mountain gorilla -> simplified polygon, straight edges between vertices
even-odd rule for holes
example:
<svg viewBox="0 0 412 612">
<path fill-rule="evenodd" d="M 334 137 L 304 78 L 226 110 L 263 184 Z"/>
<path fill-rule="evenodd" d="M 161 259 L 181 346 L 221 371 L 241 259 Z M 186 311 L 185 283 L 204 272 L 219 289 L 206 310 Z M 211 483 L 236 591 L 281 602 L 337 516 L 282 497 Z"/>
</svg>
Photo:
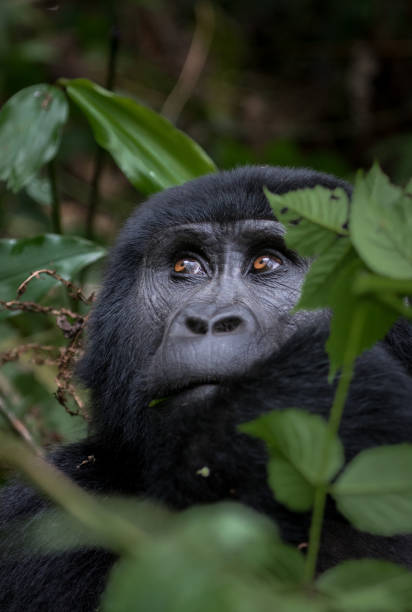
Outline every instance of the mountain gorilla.
<svg viewBox="0 0 412 612">
<path fill-rule="evenodd" d="M 292 513 L 275 501 L 266 481 L 266 454 L 262 443 L 238 432 L 237 425 L 270 410 L 298 407 L 327 417 L 335 389 L 327 380 L 328 362 L 324 347 L 328 331 L 328 314 L 323 312 L 289 314 L 298 297 L 309 263 L 285 246 L 283 226 L 275 219 L 263 193 L 263 185 L 277 193 L 318 185 L 350 191 L 348 184 L 331 176 L 306 170 L 266 167 L 248 167 L 206 176 L 153 196 L 130 217 L 114 247 L 100 297 L 91 319 L 88 347 L 78 372 L 92 393 L 93 422 L 87 439 L 57 450 L 50 459 L 84 488 L 105 494 L 118 493 L 155 499 L 174 509 L 231 499 L 245 504 L 276 519 L 285 539 L 296 546 L 308 540 L 309 515 Z M 360 357 L 340 430 L 347 460 L 370 446 L 412 440 L 412 332 L 402 320 L 380 344 Z M 3 542 L 3 559 L 0 571 L 0 607 L 3 612 L 48 610 L 85 611 L 94 610 L 114 557 L 103 550 L 77 550 L 63 553 L 38 555 L 25 551 L 18 557 L 7 558 L 8 546 Z M 345 558 L 372 556 L 412 564 L 412 554 L 408 538 L 379 538 L 354 530 L 331 504 L 327 510 L 319 571 Z M 3 490 L 0 506 L 0 526 L 16 518 L 28 520 L 48 505 L 28 487 L 16 483 Z"/>
</svg>

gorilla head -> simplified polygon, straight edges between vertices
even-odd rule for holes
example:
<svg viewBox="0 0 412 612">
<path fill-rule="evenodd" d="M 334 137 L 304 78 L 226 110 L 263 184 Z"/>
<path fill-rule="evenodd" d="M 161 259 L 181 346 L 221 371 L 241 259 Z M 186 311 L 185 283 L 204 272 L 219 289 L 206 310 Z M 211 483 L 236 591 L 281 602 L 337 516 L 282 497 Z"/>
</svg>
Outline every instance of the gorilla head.
<svg viewBox="0 0 412 612">
<path fill-rule="evenodd" d="M 264 167 L 250 167 L 203 177 L 156 195 L 143 204 L 127 222 L 114 249 L 102 292 L 92 319 L 88 352 L 81 366 L 81 377 L 92 390 L 98 426 L 106 431 L 116 432 L 117 442 L 129 439 L 133 420 L 152 399 L 168 397 L 168 403 L 180 404 L 212 396 L 220 386 L 233 379 L 246 376 L 254 364 L 263 360 L 282 346 L 306 316 L 301 313 L 292 317 L 289 312 L 297 300 L 308 263 L 286 247 L 283 239 L 284 228 L 275 218 L 263 193 L 264 185 L 276 194 L 320 184 L 330 188 L 342 187 L 349 192 L 349 186 L 336 178 L 307 170 Z"/>
</svg>

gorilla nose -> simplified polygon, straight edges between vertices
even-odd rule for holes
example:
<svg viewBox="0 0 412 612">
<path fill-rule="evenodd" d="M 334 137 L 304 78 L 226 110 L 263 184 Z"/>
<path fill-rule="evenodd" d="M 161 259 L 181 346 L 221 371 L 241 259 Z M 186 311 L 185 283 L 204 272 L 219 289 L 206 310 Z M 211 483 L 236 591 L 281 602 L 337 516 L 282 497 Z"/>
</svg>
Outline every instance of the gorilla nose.
<svg viewBox="0 0 412 612">
<path fill-rule="evenodd" d="M 203 304 L 196 307 L 193 305 L 180 313 L 171 326 L 170 335 L 191 338 L 206 336 L 219 336 L 229 334 L 234 334 L 253 333 L 256 329 L 256 323 L 251 313 L 244 309 L 231 307 L 218 310 L 214 305 L 205 305 Z"/>
<path fill-rule="evenodd" d="M 244 320 L 239 316 L 231 314 L 225 315 L 217 316 L 210 320 L 197 316 L 188 316 L 185 321 L 186 328 L 195 335 L 204 335 L 208 333 L 217 334 L 231 333 L 236 331 L 240 331 L 240 328 L 244 327 Z"/>
</svg>

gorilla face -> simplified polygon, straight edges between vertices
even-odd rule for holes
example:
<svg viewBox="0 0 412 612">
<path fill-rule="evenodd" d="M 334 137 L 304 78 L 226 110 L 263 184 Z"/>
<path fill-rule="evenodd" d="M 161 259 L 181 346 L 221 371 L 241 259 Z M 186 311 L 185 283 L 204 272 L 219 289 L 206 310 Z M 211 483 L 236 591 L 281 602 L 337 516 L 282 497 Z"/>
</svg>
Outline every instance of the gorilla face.
<svg viewBox="0 0 412 612">
<path fill-rule="evenodd" d="M 176 395 L 187 400 L 210 394 L 221 383 L 246 374 L 254 363 L 265 358 L 282 344 L 295 329 L 298 319 L 288 313 L 296 302 L 307 266 L 305 261 L 287 249 L 283 240 L 284 229 L 279 222 L 267 220 L 242 220 L 242 222 L 190 224 L 173 227 L 150 243 L 144 263 L 144 275 L 140 282 L 146 286 L 144 310 L 148 319 L 146 325 L 152 328 L 158 344 L 148 368 L 149 391 L 155 397 Z"/>
<path fill-rule="evenodd" d="M 351 191 L 347 184 L 334 177 L 303 169 L 247 167 L 206 176 L 155 195 L 139 207 L 126 223 L 113 250 L 99 300 L 91 318 L 88 349 L 79 369 L 80 377 L 92 391 L 95 428 L 104 436 L 116 441 L 133 440 L 133 433 L 144 428 L 148 404 L 155 398 L 178 398 L 180 403 L 211 396 L 228 382 L 245 378 L 253 366 L 281 348 L 300 324 L 317 317 L 314 313 L 297 313 L 291 317 L 290 310 L 297 301 L 308 263 L 285 247 L 283 226 L 276 220 L 263 192 L 264 186 L 277 194 L 320 184 L 332 189 L 339 186 Z"/>
</svg>

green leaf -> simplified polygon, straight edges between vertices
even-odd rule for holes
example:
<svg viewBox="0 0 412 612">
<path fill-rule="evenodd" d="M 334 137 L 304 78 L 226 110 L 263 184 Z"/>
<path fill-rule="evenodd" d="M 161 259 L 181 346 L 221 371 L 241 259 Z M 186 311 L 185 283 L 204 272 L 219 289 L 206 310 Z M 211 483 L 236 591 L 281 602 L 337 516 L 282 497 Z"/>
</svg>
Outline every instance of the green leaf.
<svg viewBox="0 0 412 612">
<path fill-rule="evenodd" d="M 62 80 L 70 97 L 86 115 L 98 144 L 110 153 L 118 165 L 135 187 L 144 194 L 149 194 L 174 185 L 178 185 L 201 175 L 215 171 L 215 165 L 200 146 L 158 114 L 133 100 L 112 93 L 86 79 Z"/>
<path fill-rule="evenodd" d="M 377 273 L 398 279 L 412 279 L 412 196 L 407 193 L 403 195 L 400 189 L 390 184 L 386 177 L 376 165 L 364 180 L 361 173 L 358 174 L 353 195 L 350 219 L 350 234 L 354 245 L 360 255 L 370 268 Z"/>
<path fill-rule="evenodd" d="M 353 291 L 353 287 L 359 275 L 368 271 L 352 249 L 347 255 L 334 276 L 331 280 L 328 292 L 328 304 L 333 310 L 330 333 L 326 346 L 330 359 L 330 377 L 332 378 L 343 364 L 344 356 L 349 349 L 353 360 L 364 351 L 370 348 L 387 333 L 399 316 L 396 311 L 370 297 L 360 297 Z"/>
<path fill-rule="evenodd" d="M 291 191 L 282 195 L 276 195 L 264 189 L 266 195 L 277 219 L 286 225 L 287 229 L 286 242 L 289 248 L 296 250 L 303 256 L 316 256 L 330 248 L 339 235 L 347 235 L 347 231 L 344 227 L 348 219 L 348 197 L 344 190 L 340 189 L 330 190 L 319 185 L 314 188 Z"/>
<path fill-rule="evenodd" d="M 26 193 L 37 203 L 43 205 L 47 205 L 51 206 L 52 202 L 52 195 L 50 181 L 49 179 L 45 177 L 36 176 L 26 185 L 25 189 Z"/>
<path fill-rule="evenodd" d="M 383 446 L 366 450 L 356 456 L 331 488 L 331 493 L 336 500 L 339 511 L 346 516 L 357 529 L 380 535 L 392 535 L 412 532 L 412 444 L 401 444 L 391 446 Z"/>
<path fill-rule="evenodd" d="M 336 474 L 343 464 L 344 459 L 342 443 L 335 437 L 330 440 L 328 452 L 326 458 L 324 449 L 328 438 L 327 424 L 320 416 L 311 414 L 301 411 L 292 409 L 284 411 L 277 411 L 262 415 L 254 421 L 243 424 L 239 427 L 241 431 L 262 439 L 267 443 L 270 457 L 269 472 L 271 486 L 277 499 L 292 509 L 300 511 L 310 509 L 313 499 L 313 487 L 328 483 Z"/>
<path fill-rule="evenodd" d="M 106 252 L 104 248 L 90 241 L 77 237 L 46 234 L 32 238 L 24 239 L 6 239 L 0 240 L 0 299 L 7 300 L 15 299 L 17 290 L 20 284 L 33 272 L 40 269 L 52 269 L 67 279 L 72 279 L 82 269 L 105 256 Z M 29 301 L 37 301 L 47 293 L 51 287 L 57 283 L 56 279 L 43 275 L 37 280 L 33 280 L 30 284 L 22 299 Z"/>
<path fill-rule="evenodd" d="M 59 89 L 53 86 L 45 84 L 39 84 L 21 90 L 6 102 L 0 111 L 0 180 L 4 180 L 12 191 L 17 192 L 32 180 L 42 166 L 54 158 L 60 145 L 62 128 L 68 117 L 68 104 L 64 93 Z"/>
<path fill-rule="evenodd" d="M 333 285 L 336 275 L 349 254 L 351 249 L 351 244 L 349 238 L 341 238 L 334 241 L 328 250 L 321 255 L 312 263 L 303 283 L 301 296 L 299 301 L 293 310 L 305 309 L 309 310 L 328 307 L 330 303 L 330 290 Z"/>
<path fill-rule="evenodd" d="M 278 501 L 295 511 L 302 512 L 309 510 L 312 506 L 314 501 L 315 489 L 295 467 L 279 453 L 279 454 L 272 450 L 268 464 L 268 482 Z"/>
<path fill-rule="evenodd" d="M 405 568 L 385 561 L 364 559 L 355 561 L 346 561 L 322 574 L 316 583 L 319 592 L 333 598 L 333 609 L 337 612 L 387 612 L 391 610 L 398 612 L 409 610 L 412 597 L 412 573 Z"/>
</svg>

